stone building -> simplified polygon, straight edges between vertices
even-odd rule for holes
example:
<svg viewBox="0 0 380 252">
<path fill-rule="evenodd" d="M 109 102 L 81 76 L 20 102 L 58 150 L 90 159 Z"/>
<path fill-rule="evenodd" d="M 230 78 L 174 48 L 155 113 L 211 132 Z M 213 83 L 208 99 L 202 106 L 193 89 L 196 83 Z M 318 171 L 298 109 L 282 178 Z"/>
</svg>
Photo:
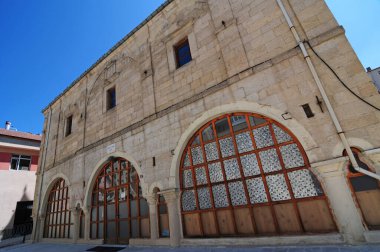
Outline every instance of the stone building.
<svg viewBox="0 0 380 252">
<path fill-rule="evenodd" d="M 45 121 L 34 208 L 34 240 L 51 242 L 122 243 L 152 245 L 228 245 L 291 244 L 380 242 L 380 193 L 376 173 L 380 173 L 380 111 L 380 98 L 344 34 L 323 0 L 207 0 L 201 1 L 173 0 L 166 2 L 94 64 L 43 110 Z"/>
</svg>

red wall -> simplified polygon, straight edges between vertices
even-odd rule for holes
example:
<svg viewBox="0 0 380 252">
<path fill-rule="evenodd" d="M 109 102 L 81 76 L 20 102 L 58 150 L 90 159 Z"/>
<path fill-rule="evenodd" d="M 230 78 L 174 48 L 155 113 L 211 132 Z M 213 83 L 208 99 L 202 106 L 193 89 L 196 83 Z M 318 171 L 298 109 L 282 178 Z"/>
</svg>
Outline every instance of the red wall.
<svg viewBox="0 0 380 252">
<path fill-rule="evenodd" d="M 4 153 L 0 152 L 0 170 L 9 170 L 10 166 L 10 162 L 11 158 L 12 155 L 9 153 Z"/>
<path fill-rule="evenodd" d="M 37 170 L 38 160 L 38 156 L 32 156 L 31 163 L 30 171 L 35 171 Z"/>
<path fill-rule="evenodd" d="M 9 170 L 10 166 L 10 163 L 12 155 L 13 154 L 9 153 L 0 152 L 0 170 Z M 30 171 L 36 171 L 37 169 L 38 161 L 38 157 L 39 156 L 35 155 L 30 156 L 32 157 L 31 162 Z M 25 155 L 27 155 L 26 153 Z"/>
</svg>

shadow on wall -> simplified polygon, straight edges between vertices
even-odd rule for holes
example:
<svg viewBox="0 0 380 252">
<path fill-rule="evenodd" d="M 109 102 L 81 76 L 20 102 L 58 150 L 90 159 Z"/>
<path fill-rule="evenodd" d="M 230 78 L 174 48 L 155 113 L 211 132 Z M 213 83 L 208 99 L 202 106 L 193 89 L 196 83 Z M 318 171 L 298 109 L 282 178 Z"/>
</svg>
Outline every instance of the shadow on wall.
<svg viewBox="0 0 380 252">
<path fill-rule="evenodd" d="M 28 234 L 32 229 L 33 222 L 32 215 L 32 211 L 33 201 L 31 201 L 27 195 L 26 190 L 27 192 L 27 186 L 24 186 L 23 193 L 20 199 L 17 201 L 12 214 L 8 222 L 5 226 L 5 229 L 0 231 L 0 240 L 2 240 L 17 236 L 24 235 Z"/>
</svg>

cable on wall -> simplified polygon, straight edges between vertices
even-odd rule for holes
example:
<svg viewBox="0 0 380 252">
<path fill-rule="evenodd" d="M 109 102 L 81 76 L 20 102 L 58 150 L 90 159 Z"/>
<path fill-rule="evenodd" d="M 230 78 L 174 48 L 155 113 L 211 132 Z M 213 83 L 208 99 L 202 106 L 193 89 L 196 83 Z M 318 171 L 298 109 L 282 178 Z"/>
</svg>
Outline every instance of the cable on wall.
<svg viewBox="0 0 380 252">
<path fill-rule="evenodd" d="M 326 61 L 316 52 L 309 42 L 307 40 L 303 42 L 307 44 L 309 44 L 308 45 L 315 55 L 325 64 L 339 81 L 346 89 L 356 97 L 362 101 L 363 102 L 375 109 L 379 111 L 380 111 L 380 108 L 379 108 L 372 104 L 362 98 L 347 86 L 343 81 L 338 75 Z"/>
</svg>

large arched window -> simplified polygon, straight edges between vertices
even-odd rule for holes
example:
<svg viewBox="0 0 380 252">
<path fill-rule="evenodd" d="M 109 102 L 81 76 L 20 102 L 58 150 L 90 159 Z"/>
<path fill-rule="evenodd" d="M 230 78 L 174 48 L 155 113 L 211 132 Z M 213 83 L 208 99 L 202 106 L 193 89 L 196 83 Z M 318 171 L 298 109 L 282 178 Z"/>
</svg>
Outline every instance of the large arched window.
<svg viewBox="0 0 380 252">
<path fill-rule="evenodd" d="M 347 179 L 348 178 L 351 190 L 358 205 L 361 211 L 365 223 L 370 230 L 380 230 L 380 190 L 379 181 L 374 178 L 368 176 L 359 172 L 354 169 L 350 162 L 348 165 Z M 353 153 L 356 160 L 359 166 L 364 169 L 371 171 L 370 167 L 366 163 L 362 161 L 360 157 L 361 153 L 359 149 L 352 148 Z M 345 150 L 342 155 L 347 155 Z"/>
<path fill-rule="evenodd" d="M 147 202 L 142 196 L 142 191 L 139 182 L 138 174 L 132 164 L 126 160 L 121 158 L 115 158 L 106 163 L 101 170 L 94 185 L 92 193 L 91 218 L 91 239 L 104 239 L 106 243 L 128 243 L 130 238 L 150 237 L 149 220 L 149 210 Z"/>
<path fill-rule="evenodd" d="M 331 232 L 336 232 L 336 226 L 331 214 L 327 201 L 322 188 L 316 177 L 310 172 L 307 158 L 302 147 L 293 134 L 275 121 L 257 114 L 241 113 L 233 113 L 216 118 L 202 127 L 194 135 L 187 144 L 182 157 L 180 170 L 181 198 L 182 217 L 185 237 L 253 236 L 260 235 L 293 234 Z"/>
<path fill-rule="evenodd" d="M 44 230 L 44 238 L 71 238 L 73 224 L 71 220 L 71 212 L 68 207 L 69 196 L 68 195 L 68 187 L 65 183 L 65 179 L 58 179 L 53 186 L 49 194 L 46 211 Z"/>
</svg>

